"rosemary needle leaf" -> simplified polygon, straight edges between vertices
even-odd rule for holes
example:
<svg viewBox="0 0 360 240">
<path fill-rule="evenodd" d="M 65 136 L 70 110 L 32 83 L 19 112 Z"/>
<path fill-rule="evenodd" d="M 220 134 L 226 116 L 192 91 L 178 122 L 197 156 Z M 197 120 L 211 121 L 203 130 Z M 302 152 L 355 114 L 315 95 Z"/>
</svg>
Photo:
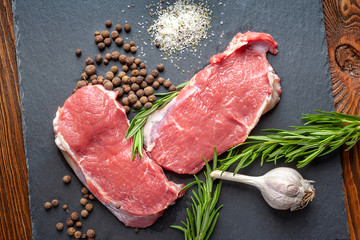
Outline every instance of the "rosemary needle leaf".
<svg viewBox="0 0 360 240">
<path fill-rule="evenodd" d="M 352 148 L 360 138 L 360 117 L 341 113 L 321 111 L 315 110 L 318 114 L 303 114 L 302 120 L 305 121 L 304 126 L 290 126 L 294 130 L 271 129 L 262 130 L 270 134 L 262 136 L 249 136 L 248 138 L 250 141 L 240 144 L 229 149 L 226 158 L 219 160 L 221 164 L 219 169 L 225 171 L 234 164 L 237 163 L 234 174 L 243 168 L 249 165 L 261 156 L 261 165 L 265 162 L 274 162 L 275 165 L 278 159 L 284 158 L 286 162 L 291 162 L 299 158 L 297 167 L 304 167 L 317 157 L 326 155 L 343 145 L 347 146 L 346 151 Z"/>
</svg>

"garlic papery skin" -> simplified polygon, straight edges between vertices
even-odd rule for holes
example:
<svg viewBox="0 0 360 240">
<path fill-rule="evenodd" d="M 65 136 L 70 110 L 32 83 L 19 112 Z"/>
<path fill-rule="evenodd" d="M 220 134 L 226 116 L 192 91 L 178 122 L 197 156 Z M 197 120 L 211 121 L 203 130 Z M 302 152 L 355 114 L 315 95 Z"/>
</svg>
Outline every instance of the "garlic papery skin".
<svg viewBox="0 0 360 240">
<path fill-rule="evenodd" d="M 315 190 L 312 184 L 313 181 L 304 179 L 299 172 L 291 168 L 285 167 L 280 167 L 272 170 L 262 176 L 255 177 L 238 174 L 234 174 L 230 172 L 223 172 L 219 170 L 216 170 L 211 173 L 210 177 L 239 182 L 251 185 L 257 187 L 261 192 L 266 202 L 275 209 L 282 210 L 290 209 L 291 211 L 304 208 L 315 196 Z"/>
</svg>

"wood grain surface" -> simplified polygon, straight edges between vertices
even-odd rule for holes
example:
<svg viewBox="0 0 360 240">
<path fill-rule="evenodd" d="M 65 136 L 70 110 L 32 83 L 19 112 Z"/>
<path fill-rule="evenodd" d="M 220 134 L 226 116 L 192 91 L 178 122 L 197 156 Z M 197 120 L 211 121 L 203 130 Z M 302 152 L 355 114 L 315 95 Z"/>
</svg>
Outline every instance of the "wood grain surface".
<svg viewBox="0 0 360 240">
<path fill-rule="evenodd" d="M 323 0 L 324 18 L 327 37 L 328 51 L 334 99 L 334 103 L 336 111 L 360 116 L 360 2 L 349 0 Z M 360 205 L 359 201 L 360 197 L 360 170 L 359 166 L 360 154 L 360 142 L 354 148 L 347 152 L 342 151 L 342 162 L 344 185 L 345 198 L 347 207 L 349 230 L 351 239 L 360 239 Z"/>
<path fill-rule="evenodd" d="M 8 240 L 17 239 L 32 239 L 27 183 L 27 169 L 25 161 L 22 132 L 20 101 L 19 95 L 14 32 L 11 4 L 11 0 L 1 0 L 0 3 L 0 239 Z"/>
<path fill-rule="evenodd" d="M 17 69 L 16 61 L 15 42 L 11 4 L 11 0 L 0 0 L 0 112 L 0 239 L 32 239 L 27 186 L 27 173 L 23 143 Z M 331 74 L 335 107 L 338 112 L 360 115 L 360 1 L 342 0 L 323 0 L 324 14 Z M 360 143 L 349 152 L 342 151 L 342 161 L 344 180 L 345 197 L 347 206 L 350 239 L 360 239 L 360 163 Z"/>
</svg>

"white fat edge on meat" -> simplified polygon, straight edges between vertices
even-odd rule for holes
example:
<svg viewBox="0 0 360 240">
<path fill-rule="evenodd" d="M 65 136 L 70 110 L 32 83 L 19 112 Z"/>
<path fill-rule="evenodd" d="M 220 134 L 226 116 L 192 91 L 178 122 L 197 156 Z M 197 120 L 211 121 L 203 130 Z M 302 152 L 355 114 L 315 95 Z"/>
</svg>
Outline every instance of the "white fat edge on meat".
<svg viewBox="0 0 360 240">
<path fill-rule="evenodd" d="M 154 147 L 155 147 L 155 143 L 154 138 L 155 140 L 157 136 L 151 136 L 151 132 L 155 132 L 153 128 L 154 128 L 155 124 L 161 122 L 168 111 L 172 108 L 175 103 L 181 103 L 182 100 L 177 100 L 177 99 L 179 95 L 177 95 L 174 99 L 169 102 L 165 107 L 161 109 L 156 111 L 150 115 L 145 125 L 144 124 L 143 135 L 143 141 L 147 152 L 151 152 Z M 193 76 L 189 83 L 184 89 L 186 88 L 190 88 L 190 90 L 187 94 L 183 99 L 187 98 L 189 96 L 200 89 L 195 85 L 195 76 Z"/>
</svg>

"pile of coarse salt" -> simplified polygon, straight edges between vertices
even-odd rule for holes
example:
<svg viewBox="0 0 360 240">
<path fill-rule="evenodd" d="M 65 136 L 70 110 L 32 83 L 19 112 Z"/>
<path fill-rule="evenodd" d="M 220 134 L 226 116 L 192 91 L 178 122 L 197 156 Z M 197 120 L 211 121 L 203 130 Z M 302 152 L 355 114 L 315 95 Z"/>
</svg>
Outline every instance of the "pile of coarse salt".
<svg viewBox="0 0 360 240">
<path fill-rule="evenodd" d="M 191 0 L 186 1 L 178 0 L 174 4 L 169 6 L 165 9 L 161 9 L 154 14 L 158 16 L 149 29 L 153 37 L 155 42 L 160 44 L 161 49 L 166 52 L 171 53 L 176 51 L 180 51 L 198 44 L 200 40 L 207 38 L 207 30 L 209 29 L 211 21 L 211 11 L 202 3 L 195 3 Z"/>
</svg>

